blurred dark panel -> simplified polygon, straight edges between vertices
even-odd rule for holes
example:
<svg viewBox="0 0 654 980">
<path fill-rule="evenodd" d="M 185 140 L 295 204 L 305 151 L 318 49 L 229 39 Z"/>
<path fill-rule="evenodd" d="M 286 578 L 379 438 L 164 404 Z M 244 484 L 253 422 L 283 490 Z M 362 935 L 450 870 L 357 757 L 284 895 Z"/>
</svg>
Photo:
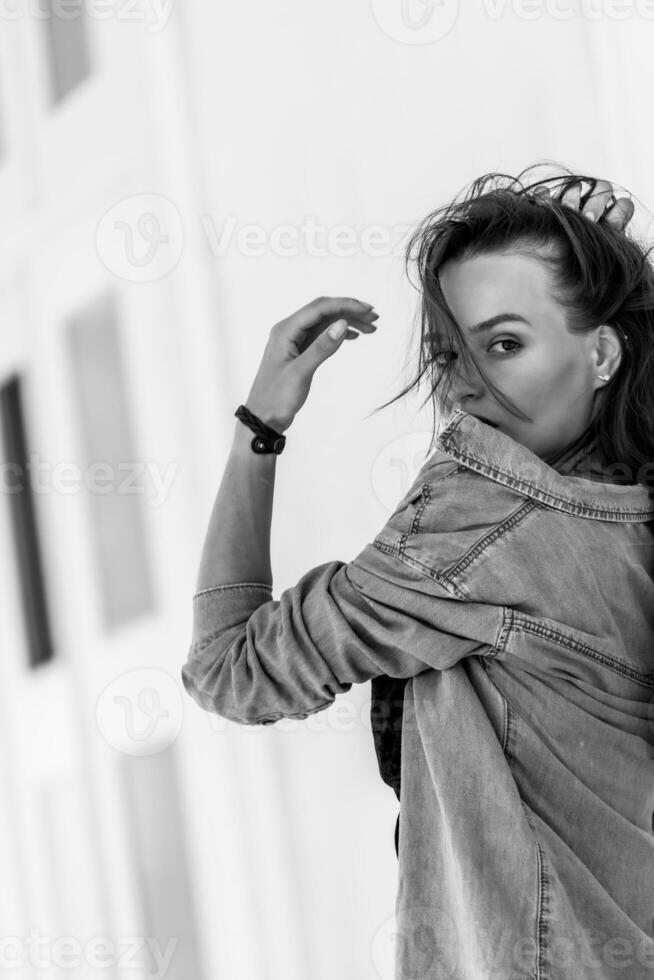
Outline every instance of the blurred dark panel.
<svg viewBox="0 0 654 980">
<path fill-rule="evenodd" d="M 4 448 L 5 476 L 3 483 L 13 532 L 20 590 L 30 666 L 34 667 L 52 659 L 54 654 L 52 643 L 33 499 L 33 491 L 30 484 L 21 392 L 21 380 L 16 374 L 0 388 L 0 408 Z"/>
<path fill-rule="evenodd" d="M 90 65 L 84 4 L 63 4 L 54 0 L 40 0 L 44 29 L 46 33 L 52 101 L 56 104 L 90 74 Z"/>
<path fill-rule="evenodd" d="M 86 491 L 105 628 L 109 631 L 134 617 L 153 610 L 154 606 L 143 509 L 143 493 L 135 492 L 143 478 L 134 476 L 133 467 L 142 465 L 134 456 L 132 431 L 117 324 L 118 318 L 114 293 L 106 292 L 70 317 L 67 326 L 73 385 L 82 454 L 80 465 L 85 472 L 94 464 L 102 464 L 107 474 L 102 492 L 96 487 Z"/>
</svg>

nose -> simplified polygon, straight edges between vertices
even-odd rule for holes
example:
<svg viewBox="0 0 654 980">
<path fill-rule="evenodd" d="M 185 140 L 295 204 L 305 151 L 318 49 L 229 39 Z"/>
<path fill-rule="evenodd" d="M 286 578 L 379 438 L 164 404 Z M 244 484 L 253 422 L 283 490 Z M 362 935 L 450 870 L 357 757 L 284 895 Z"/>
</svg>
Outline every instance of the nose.
<svg viewBox="0 0 654 980">
<path fill-rule="evenodd" d="M 452 374 L 448 402 L 453 407 L 460 407 L 467 411 L 467 406 L 482 396 L 484 388 L 483 381 L 472 364 L 467 371 L 458 359 L 456 369 Z"/>
</svg>

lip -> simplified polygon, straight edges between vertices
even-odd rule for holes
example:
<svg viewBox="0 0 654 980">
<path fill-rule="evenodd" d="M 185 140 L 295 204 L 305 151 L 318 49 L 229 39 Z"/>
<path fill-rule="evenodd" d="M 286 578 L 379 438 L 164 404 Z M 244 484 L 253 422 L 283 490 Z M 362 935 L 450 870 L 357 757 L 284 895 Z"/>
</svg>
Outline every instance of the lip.
<svg viewBox="0 0 654 980">
<path fill-rule="evenodd" d="M 494 422 L 491 420 L 479 415 L 472 413 L 467 413 L 472 415 L 478 420 L 484 423 L 489 425 L 494 428 L 498 428 L 498 423 Z"/>
</svg>

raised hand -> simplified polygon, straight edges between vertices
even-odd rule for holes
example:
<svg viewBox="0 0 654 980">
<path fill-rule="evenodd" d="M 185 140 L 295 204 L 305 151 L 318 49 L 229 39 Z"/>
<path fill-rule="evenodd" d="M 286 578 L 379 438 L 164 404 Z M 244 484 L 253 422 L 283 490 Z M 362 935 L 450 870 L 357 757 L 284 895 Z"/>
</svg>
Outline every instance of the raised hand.
<svg viewBox="0 0 654 980">
<path fill-rule="evenodd" d="M 578 181 L 570 185 L 562 192 L 552 195 L 547 187 L 543 186 L 537 188 L 533 191 L 534 195 L 555 200 L 568 207 L 578 210 L 590 220 L 609 224 L 623 231 L 632 218 L 634 211 L 634 203 L 627 197 L 616 198 L 614 193 L 612 184 L 607 180 L 597 179 L 592 187 L 582 194 L 582 183 Z"/>
<path fill-rule="evenodd" d="M 272 327 L 262 360 L 245 405 L 266 424 L 281 433 L 290 426 L 297 412 L 307 399 L 315 370 L 339 348 L 343 339 L 353 339 L 359 336 L 358 332 L 371 333 L 377 329 L 374 322 L 378 317 L 371 305 L 352 298 L 334 297 L 319 297 Z"/>
</svg>

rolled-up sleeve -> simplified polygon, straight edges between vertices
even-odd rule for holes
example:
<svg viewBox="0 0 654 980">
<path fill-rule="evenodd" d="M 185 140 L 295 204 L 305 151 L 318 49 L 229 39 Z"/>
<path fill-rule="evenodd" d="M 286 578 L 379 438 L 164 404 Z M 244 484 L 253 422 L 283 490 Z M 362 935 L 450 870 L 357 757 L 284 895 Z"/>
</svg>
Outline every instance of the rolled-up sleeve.
<svg viewBox="0 0 654 980">
<path fill-rule="evenodd" d="M 185 689 L 202 708 L 242 724 L 268 724 L 285 717 L 302 718 L 328 707 L 339 693 L 379 675 L 407 679 L 427 669 L 446 669 L 468 655 L 488 653 L 499 639 L 505 621 L 502 607 L 467 601 L 449 594 L 440 582 L 372 542 L 350 563 L 333 560 L 312 568 L 274 601 L 270 586 L 262 583 L 238 583 L 201 590 L 193 596 L 193 640 L 181 675 Z"/>
</svg>

